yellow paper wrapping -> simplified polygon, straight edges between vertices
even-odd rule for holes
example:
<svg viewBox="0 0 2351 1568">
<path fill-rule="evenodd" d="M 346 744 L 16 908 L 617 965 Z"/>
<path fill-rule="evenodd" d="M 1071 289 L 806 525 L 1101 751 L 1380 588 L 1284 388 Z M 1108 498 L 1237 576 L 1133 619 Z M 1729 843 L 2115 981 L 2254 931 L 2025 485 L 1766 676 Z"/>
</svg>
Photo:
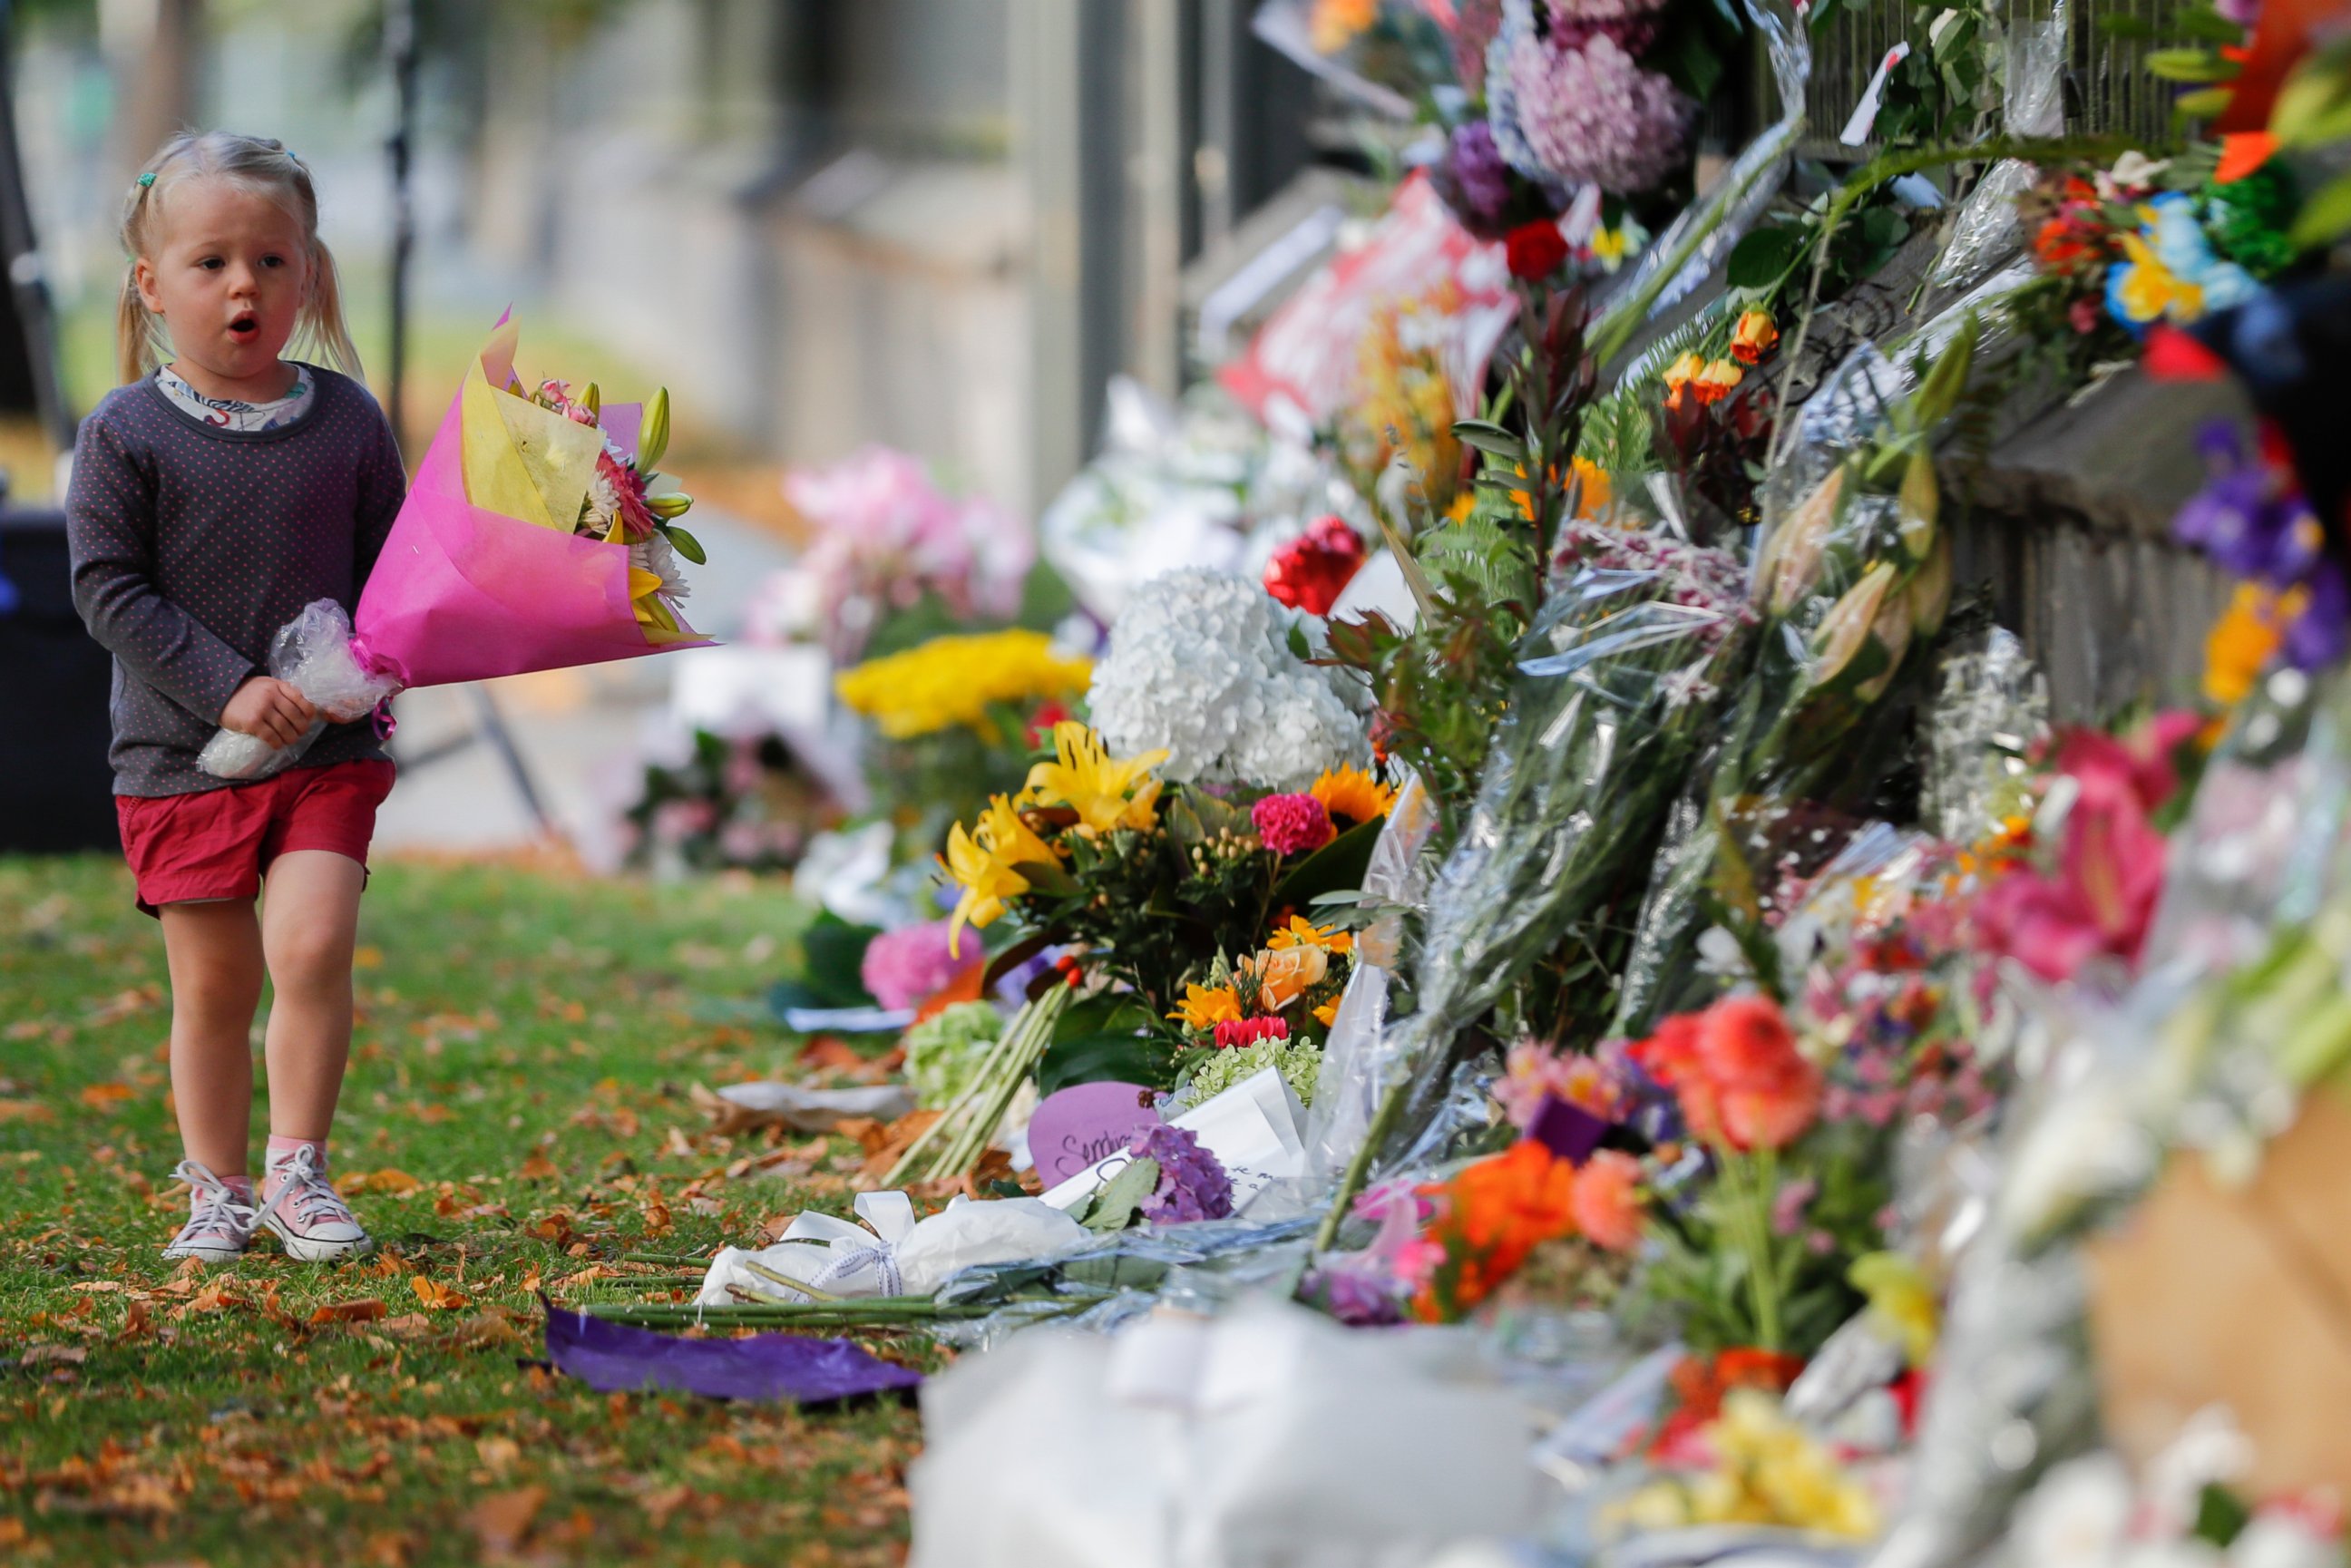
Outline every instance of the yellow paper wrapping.
<svg viewBox="0 0 2351 1568">
<path fill-rule="evenodd" d="M 580 516 L 602 445 L 601 434 L 505 390 L 511 378 L 519 324 L 510 319 L 498 327 L 466 376 L 461 393 L 463 473 L 467 497 L 477 507 L 564 533 L 572 532 Z"/>
</svg>

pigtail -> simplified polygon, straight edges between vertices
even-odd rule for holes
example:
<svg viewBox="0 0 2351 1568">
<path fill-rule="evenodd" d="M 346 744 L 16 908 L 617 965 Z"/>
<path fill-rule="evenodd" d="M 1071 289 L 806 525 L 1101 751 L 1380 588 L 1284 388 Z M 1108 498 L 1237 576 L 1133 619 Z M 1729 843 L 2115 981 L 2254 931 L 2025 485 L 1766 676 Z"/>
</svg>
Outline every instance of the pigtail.
<svg viewBox="0 0 2351 1568">
<path fill-rule="evenodd" d="M 117 323 L 117 366 L 120 383 L 127 385 L 141 380 L 160 362 L 155 348 L 152 321 L 137 287 L 135 264 L 126 269 L 118 306 Z"/>
<path fill-rule="evenodd" d="M 298 317 L 297 340 L 308 341 L 335 369 L 355 381 L 364 382 L 360 360 L 348 330 L 341 306 L 338 268 L 326 243 L 314 235 L 312 245 L 314 273 L 311 290 Z"/>
</svg>

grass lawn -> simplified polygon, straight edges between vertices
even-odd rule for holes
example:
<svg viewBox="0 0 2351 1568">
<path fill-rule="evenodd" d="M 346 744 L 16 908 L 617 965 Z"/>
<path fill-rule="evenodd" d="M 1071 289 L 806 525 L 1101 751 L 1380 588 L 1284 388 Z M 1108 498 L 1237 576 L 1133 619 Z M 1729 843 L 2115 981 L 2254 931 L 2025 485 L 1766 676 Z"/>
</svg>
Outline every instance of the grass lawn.
<svg viewBox="0 0 2351 1568">
<path fill-rule="evenodd" d="M 160 932 L 135 910 L 119 862 L 0 860 L 0 1556 L 57 1563 L 426 1563 L 486 1562 L 896 1563 L 904 1542 L 904 1467 L 918 1442 L 914 1412 L 899 1403 L 817 1413 L 655 1395 L 604 1395 L 529 1364 L 540 1352 L 536 1290 L 565 1301 L 664 1299 L 675 1268 L 622 1262 L 626 1251 L 696 1254 L 811 1204 L 839 1207 L 860 1155 L 851 1141 L 706 1134 L 689 1086 L 790 1072 L 795 1044 L 751 1009 L 797 929 L 798 909 L 774 886 L 721 881 L 660 888 L 495 865 L 381 864 L 364 904 L 355 1052 L 335 1141 L 336 1171 L 381 1252 L 345 1266 L 297 1264 L 269 1249 L 225 1269 L 168 1266 L 158 1252 L 184 1213 L 164 1057 L 168 1009 Z M 935 1360 L 921 1342 L 867 1336 L 868 1345 L 917 1365 Z"/>
</svg>

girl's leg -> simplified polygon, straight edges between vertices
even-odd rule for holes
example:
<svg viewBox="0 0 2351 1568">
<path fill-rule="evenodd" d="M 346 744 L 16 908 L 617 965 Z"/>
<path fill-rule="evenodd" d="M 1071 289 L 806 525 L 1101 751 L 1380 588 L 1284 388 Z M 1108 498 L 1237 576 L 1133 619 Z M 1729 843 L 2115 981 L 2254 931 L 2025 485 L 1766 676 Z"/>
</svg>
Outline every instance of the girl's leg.
<svg viewBox="0 0 2351 1568">
<path fill-rule="evenodd" d="M 359 904 L 366 873 L 360 862 L 323 850 L 294 850 L 277 856 L 267 872 L 259 933 L 275 993 L 266 1033 L 270 1129 L 279 1138 L 325 1143 L 330 1129 L 349 1054 L 353 1019 L 352 964 Z"/>
<path fill-rule="evenodd" d="M 172 1001 L 170 1051 L 173 1097 L 186 1155 L 225 1179 L 246 1174 L 252 1095 L 250 1032 L 264 976 L 263 938 L 252 903 L 243 899 L 161 905 Z"/>
</svg>

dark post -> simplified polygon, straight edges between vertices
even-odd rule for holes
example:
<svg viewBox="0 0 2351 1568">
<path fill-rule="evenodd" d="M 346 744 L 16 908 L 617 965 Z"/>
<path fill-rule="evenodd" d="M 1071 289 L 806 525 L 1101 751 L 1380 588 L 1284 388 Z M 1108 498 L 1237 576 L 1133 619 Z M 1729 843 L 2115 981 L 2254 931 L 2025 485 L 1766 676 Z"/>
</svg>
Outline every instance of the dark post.
<svg viewBox="0 0 2351 1568">
<path fill-rule="evenodd" d="M 65 399 L 57 371 L 55 329 L 42 262 L 34 234 L 14 120 L 13 83 L 13 4 L 0 0 L 0 267 L 5 267 L 15 318 L 13 336 L 21 346 L 24 370 L 30 383 L 31 401 L 52 444 L 59 453 L 71 450 L 78 423 Z"/>
<path fill-rule="evenodd" d="M 386 0 L 384 44 L 396 93 L 395 124 L 388 144 L 392 168 L 393 228 L 391 276 L 388 416 L 396 444 L 404 447 L 404 401 L 407 350 L 409 271 L 414 235 L 411 177 L 418 53 L 414 0 Z"/>
</svg>

